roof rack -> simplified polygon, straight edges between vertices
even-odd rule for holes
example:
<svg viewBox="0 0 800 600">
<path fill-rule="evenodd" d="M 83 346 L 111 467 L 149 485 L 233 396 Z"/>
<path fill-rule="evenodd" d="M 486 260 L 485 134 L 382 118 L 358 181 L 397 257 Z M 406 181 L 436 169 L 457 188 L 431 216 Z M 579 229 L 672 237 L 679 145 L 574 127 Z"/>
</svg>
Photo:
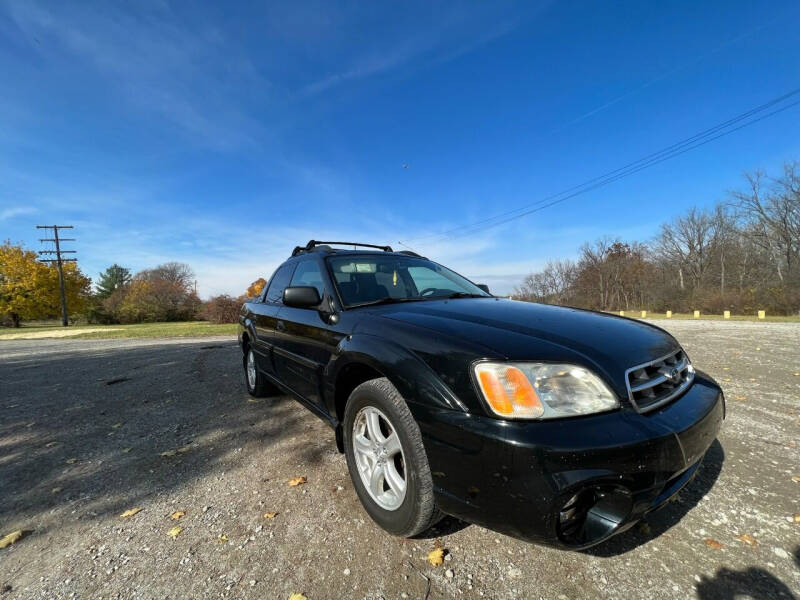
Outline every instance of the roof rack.
<svg viewBox="0 0 800 600">
<path fill-rule="evenodd" d="M 409 250 L 402 250 L 397 253 L 412 256 L 414 257 L 425 258 L 425 257 L 413 251 Z"/>
<path fill-rule="evenodd" d="M 298 246 L 293 250 L 292 255 L 293 256 L 312 251 L 316 249 L 332 250 L 328 245 L 335 245 L 356 246 L 380 249 L 386 252 L 393 252 L 391 246 L 384 246 L 352 242 L 322 241 L 310 240 L 305 247 Z"/>
</svg>

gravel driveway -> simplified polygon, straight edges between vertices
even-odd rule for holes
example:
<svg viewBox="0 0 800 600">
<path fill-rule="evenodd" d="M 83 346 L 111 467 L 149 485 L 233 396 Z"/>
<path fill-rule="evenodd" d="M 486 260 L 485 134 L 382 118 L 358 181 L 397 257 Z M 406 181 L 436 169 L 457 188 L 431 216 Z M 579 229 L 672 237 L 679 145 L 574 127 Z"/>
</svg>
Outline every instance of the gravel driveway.
<svg viewBox="0 0 800 600">
<path fill-rule="evenodd" d="M 587 552 L 565 552 L 532 545 L 450 519 L 418 540 L 397 540 L 378 529 L 361 508 L 329 427 L 285 396 L 253 402 L 244 391 L 240 351 L 229 337 L 194 340 L 53 340 L 0 342 L 0 537 L 15 530 L 27 531 L 24 538 L 0 552 L 0 598 L 285 598 L 300 592 L 310 598 L 477 598 L 798 598 L 800 592 L 800 427 L 800 324 L 662 321 L 683 344 L 696 365 L 719 379 L 728 397 L 728 417 L 699 474 L 677 501 L 649 517 L 648 523 Z M 447 561 L 437 569 L 427 564 L 426 555 L 437 543 L 447 550 Z M 305 475 L 307 484 L 291 487 L 289 479 Z M 127 519 L 119 515 L 136 507 L 142 510 Z"/>
</svg>

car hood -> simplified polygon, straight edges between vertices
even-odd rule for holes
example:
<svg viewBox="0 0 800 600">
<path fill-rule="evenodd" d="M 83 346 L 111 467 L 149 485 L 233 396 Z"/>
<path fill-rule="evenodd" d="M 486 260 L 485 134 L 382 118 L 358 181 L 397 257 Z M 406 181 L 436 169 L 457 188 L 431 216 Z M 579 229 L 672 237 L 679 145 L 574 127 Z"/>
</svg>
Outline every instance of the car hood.
<svg viewBox="0 0 800 600">
<path fill-rule="evenodd" d="M 532 360 L 576 362 L 602 371 L 620 392 L 624 392 L 624 373 L 626 369 L 663 356 L 680 348 L 677 341 L 664 330 L 644 322 L 586 310 L 493 298 L 479 299 L 464 298 L 388 305 L 376 308 L 375 312 L 384 318 L 407 323 L 479 344 L 488 350 L 487 357 L 494 353 L 510 360 Z"/>
</svg>

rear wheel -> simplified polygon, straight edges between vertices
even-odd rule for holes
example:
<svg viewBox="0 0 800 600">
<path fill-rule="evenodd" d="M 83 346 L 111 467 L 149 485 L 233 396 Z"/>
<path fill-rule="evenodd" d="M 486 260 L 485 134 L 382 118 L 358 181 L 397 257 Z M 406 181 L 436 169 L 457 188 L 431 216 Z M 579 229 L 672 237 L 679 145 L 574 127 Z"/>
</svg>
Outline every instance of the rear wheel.
<svg viewBox="0 0 800 600">
<path fill-rule="evenodd" d="M 435 506 L 432 479 L 419 428 L 401 395 L 385 377 L 360 384 L 351 394 L 346 407 L 344 419 L 345 452 L 350 475 L 360 500 L 374 521 L 384 529 L 395 535 L 409 537 L 423 532 L 441 519 L 442 515 Z"/>
<path fill-rule="evenodd" d="M 275 386 L 267 380 L 266 376 L 258 370 L 254 352 L 248 344 L 245 349 L 243 357 L 243 364 L 245 375 L 245 379 L 248 393 L 252 396 L 257 397 L 262 397 L 276 392 Z"/>
</svg>

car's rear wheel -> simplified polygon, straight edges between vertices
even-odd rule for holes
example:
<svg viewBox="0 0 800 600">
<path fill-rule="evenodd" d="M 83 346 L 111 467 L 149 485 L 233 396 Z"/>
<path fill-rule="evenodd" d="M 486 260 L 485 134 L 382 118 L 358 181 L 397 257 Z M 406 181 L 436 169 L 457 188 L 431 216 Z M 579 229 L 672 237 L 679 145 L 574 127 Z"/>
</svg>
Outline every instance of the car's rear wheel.
<svg viewBox="0 0 800 600">
<path fill-rule="evenodd" d="M 248 393 L 252 396 L 257 397 L 262 397 L 276 392 L 275 386 L 267 380 L 266 376 L 258 370 L 254 350 L 248 344 L 245 348 L 243 359 L 243 364 L 247 389 Z"/>
<path fill-rule="evenodd" d="M 395 535 L 409 537 L 423 532 L 443 517 L 435 506 L 431 473 L 419 429 L 404 400 L 388 379 L 380 378 L 361 383 L 350 395 L 345 411 L 343 428 L 345 452 L 349 471 L 358 496 L 370 516 L 385 530 Z"/>
</svg>

